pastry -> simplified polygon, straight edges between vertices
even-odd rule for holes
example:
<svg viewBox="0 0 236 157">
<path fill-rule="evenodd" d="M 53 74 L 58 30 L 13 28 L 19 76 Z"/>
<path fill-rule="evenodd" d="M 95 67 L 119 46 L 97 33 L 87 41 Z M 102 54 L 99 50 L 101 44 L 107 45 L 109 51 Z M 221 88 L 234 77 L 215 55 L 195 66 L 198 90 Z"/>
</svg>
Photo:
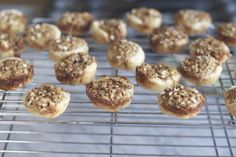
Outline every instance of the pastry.
<svg viewBox="0 0 236 157">
<path fill-rule="evenodd" d="M 178 83 L 181 77 L 181 76 L 177 70 L 171 66 L 166 64 L 161 63 L 159 64 L 143 64 L 139 66 L 137 66 L 136 71 L 136 80 L 138 84 L 139 85 L 144 88 L 155 92 L 159 92 L 174 85 Z"/>
<path fill-rule="evenodd" d="M 189 47 L 190 55 L 194 57 L 195 56 L 205 55 L 209 55 L 217 60 L 221 63 L 223 63 L 231 57 L 230 51 L 227 45 L 223 42 L 218 40 L 213 37 L 209 36 L 211 37 L 201 38 L 200 38 L 192 42 Z"/>
<path fill-rule="evenodd" d="M 212 20 L 210 15 L 209 14 L 209 13 L 203 11 L 188 9 L 184 10 L 180 10 L 179 12 L 177 12 L 174 18 L 175 24 L 180 28 L 186 33 L 190 35 L 198 35 L 203 33 L 207 31 L 211 24 Z"/>
<path fill-rule="evenodd" d="M 24 97 L 23 103 L 26 109 L 26 110 L 35 115 L 38 116 L 46 118 L 55 118 L 61 115 L 66 109 L 69 103 L 70 99 L 70 94 L 61 88 L 58 87 L 53 85 L 48 84 L 44 84 L 37 87 L 36 87 L 26 93 Z"/>
<path fill-rule="evenodd" d="M 111 112 L 116 112 L 120 110 L 121 109 L 128 107 L 132 100 L 133 95 L 134 91 L 134 87 L 126 77 L 118 76 L 111 76 L 113 77 L 108 76 L 104 76 L 86 85 L 86 91 L 87 95 L 93 104 L 97 107 L 105 110 Z"/>
<path fill-rule="evenodd" d="M 197 115 L 201 110 L 205 103 L 205 97 L 195 89 L 193 88 L 184 87 L 183 85 L 178 84 L 176 85 L 171 87 L 164 90 L 158 97 L 158 101 L 159 107 L 162 113 L 179 118 L 186 119 L 192 118 L 193 117 Z"/>
<path fill-rule="evenodd" d="M 58 26 L 61 30 L 63 32 L 72 35 L 79 35 L 77 36 L 83 35 L 88 32 L 92 23 L 93 19 L 93 15 L 87 12 L 68 12 L 64 14 L 59 18 L 58 22 Z"/>
<path fill-rule="evenodd" d="M 236 86 L 232 86 L 232 87 L 225 91 L 224 96 L 225 105 L 228 111 L 231 115 L 236 116 Z"/>
<path fill-rule="evenodd" d="M 0 60 L 0 89 L 5 90 L 14 90 L 18 88 L 23 86 L 32 81 L 34 71 L 33 69 L 33 65 L 28 64 L 28 62 L 19 58 L 13 57 L 9 57 L 11 58 L 7 58 Z"/>
<path fill-rule="evenodd" d="M 54 67 L 57 80 L 63 83 L 68 84 L 74 85 L 81 84 L 86 84 L 90 82 L 94 79 L 96 74 L 97 64 L 95 57 L 92 57 L 87 54 L 80 53 L 76 53 L 62 59 L 62 60 L 56 63 Z"/>
<path fill-rule="evenodd" d="M 23 50 L 24 46 L 24 42 L 22 38 L 17 36 L 12 37 L 7 34 L 0 34 L 0 59 L 11 57 L 20 57 L 20 55 Z"/>
<path fill-rule="evenodd" d="M 86 41 L 77 37 L 69 36 L 62 36 L 61 38 L 51 42 L 49 46 L 49 58 L 56 62 L 57 62 L 64 58 L 64 57 L 68 56 L 72 54 L 79 53 L 88 53 L 89 47 L 88 49 L 88 45 Z"/>
<path fill-rule="evenodd" d="M 13 9 L 7 9 L 0 11 L 0 31 L 1 33 L 5 33 L 11 36 L 14 36 L 25 31 L 26 26 L 27 22 L 27 19 L 25 15 L 23 15 L 23 13 L 17 10 Z"/>
<path fill-rule="evenodd" d="M 194 84 L 199 85 L 211 85 L 215 83 L 219 78 L 222 70 L 222 67 L 219 61 L 214 58 L 210 56 L 195 56 L 197 57 L 187 58 L 182 62 L 178 68 L 179 71 L 184 78 Z"/>
<path fill-rule="evenodd" d="M 236 46 L 236 24 L 234 23 L 222 23 L 224 24 L 219 24 L 221 25 L 217 26 L 217 30 L 218 38 L 228 45 L 229 46 Z"/>
<path fill-rule="evenodd" d="M 174 27 L 162 27 L 154 30 L 150 35 L 150 44 L 153 50 L 154 51 L 158 53 L 176 53 L 182 50 L 187 44 L 189 40 L 187 35 L 182 31 Z"/>
<path fill-rule="evenodd" d="M 44 24 L 37 24 L 28 28 L 25 34 L 25 38 L 26 42 L 27 43 L 29 47 L 41 50 L 47 50 L 50 43 L 51 42 L 56 40 L 60 38 L 61 36 L 61 32 L 58 27 L 52 24 L 42 23 Z"/>
<path fill-rule="evenodd" d="M 126 24 L 121 20 L 113 19 L 110 19 L 106 20 L 94 21 L 92 25 L 92 35 L 94 39 L 95 40 L 100 43 L 111 43 L 109 42 L 120 40 L 126 37 L 127 33 L 127 31 Z"/>
<path fill-rule="evenodd" d="M 122 39 L 122 40 L 111 43 L 108 48 L 107 55 L 108 60 L 112 67 L 119 69 L 130 70 L 135 70 L 135 68 L 143 63 L 145 59 L 145 55 L 142 49 L 138 44 L 131 41 L 125 40 L 127 39 Z"/>
<path fill-rule="evenodd" d="M 162 15 L 158 10 L 151 8 L 141 7 L 143 8 L 139 8 L 133 9 L 128 13 L 127 14 L 127 22 L 128 26 L 129 26 L 138 31 L 146 34 L 150 34 L 154 29 L 160 27 L 160 26 L 162 22 Z"/>
</svg>

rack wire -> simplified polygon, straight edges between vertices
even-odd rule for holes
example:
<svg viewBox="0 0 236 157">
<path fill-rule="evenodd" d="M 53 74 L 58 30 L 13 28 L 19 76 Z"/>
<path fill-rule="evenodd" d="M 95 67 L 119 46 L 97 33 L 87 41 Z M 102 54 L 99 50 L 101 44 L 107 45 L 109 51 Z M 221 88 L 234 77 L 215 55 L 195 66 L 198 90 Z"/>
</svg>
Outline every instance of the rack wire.
<svg viewBox="0 0 236 157">
<path fill-rule="evenodd" d="M 58 157 L 63 156 L 75 156 L 88 157 L 92 156 L 105 157 L 124 157 L 139 156 L 146 157 L 161 156 L 170 157 L 174 156 L 211 157 L 219 156 L 223 157 L 236 156 L 236 138 L 235 119 L 229 115 L 225 107 L 223 97 L 223 91 L 236 83 L 233 74 L 236 64 L 234 57 L 223 65 L 223 71 L 219 81 L 212 86 L 195 86 L 182 80 L 182 83 L 188 86 L 196 88 L 206 96 L 207 102 L 201 113 L 194 118 L 187 120 L 182 120 L 167 116 L 161 113 L 156 102 L 156 95 L 141 88 L 136 84 L 134 72 L 130 72 L 112 69 L 106 60 L 106 46 L 95 43 L 88 35 L 84 39 L 89 43 L 90 49 L 90 55 L 96 56 L 98 63 L 97 77 L 104 75 L 122 75 L 128 77 L 135 86 L 135 94 L 131 106 L 116 113 L 111 113 L 105 112 L 94 107 L 90 102 L 86 95 L 84 86 L 75 86 L 63 85 L 56 80 L 54 75 L 53 62 L 48 59 L 47 52 L 40 52 L 27 48 L 22 57 L 35 65 L 35 74 L 33 82 L 23 88 L 13 91 L 0 91 L 0 151 L 1 157 L 22 156 L 26 157 L 31 156 L 51 156 L 55 153 Z M 22 97 L 26 91 L 43 83 L 51 83 L 62 87 L 71 93 L 71 100 L 67 111 L 58 118 L 53 120 L 49 120 L 33 116 L 25 110 L 22 104 Z M 130 33 L 129 39 L 136 42 L 142 46 L 146 54 L 146 62 L 151 63 L 164 62 L 176 66 L 187 56 L 187 52 L 174 55 L 162 55 L 153 53 L 149 46 L 147 37 Z"/>
</svg>

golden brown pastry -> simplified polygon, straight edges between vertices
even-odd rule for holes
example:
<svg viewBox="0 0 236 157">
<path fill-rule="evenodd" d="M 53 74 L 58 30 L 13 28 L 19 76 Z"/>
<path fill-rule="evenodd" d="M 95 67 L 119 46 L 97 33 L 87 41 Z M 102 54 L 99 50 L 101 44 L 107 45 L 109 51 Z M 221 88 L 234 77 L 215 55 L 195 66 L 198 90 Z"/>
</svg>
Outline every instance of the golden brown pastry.
<svg viewBox="0 0 236 157">
<path fill-rule="evenodd" d="M 41 50 L 47 50 L 49 46 L 50 42 L 57 40 L 61 37 L 61 32 L 58 27 L 52 24 L 43 23 L 41 24 L 37 24 L 28 28 L 25 34 L 25 38 L 26 42 L 27 43 L 29 47 Z"/>
<path fill-rule="evenodd" d="M 69 103 L 70 99 L 70 94 L 63 89 L 49 84 L 44 84 L 37 87 L 36 87 L 26 93 L 24 97 L 23 103 L 26 109 L 26 110 L 35 115 L 38 116 L 46 118 L 55 118 L 61 115 L 66 109 Z"/>
<path fill-rule="evenodd" d="M 204 11 L 195 10 L 189 9 L 185 9 L 187 10 L 181 10 L 178 12 L 176 14 L 174 18 L 176 25 L 180 28 L 185 32 L 190 35 L 198 35 L 203 33 L 206 32 L 211 24 L 212 20 L 210 14 Z"/>
<path fill-rule="evenodd" d="M 218 38 L 228 45 L 229 46 L 236 46 L 236 24 L 234 23 L 222 23 L 224 24 L 219 24 L 221 25 L 217 26 L 217 30 Z"/>
<path fill-rule="evenodd" d="M 5 33 L 11 36 L 17 35 L 18 34 L 24 32 L 26 27 L 27 21 L 27 19 L 25 15 L 23 15 L 23 13 L 17 10 L 13 9 L 6 9 L 1 11 L 0 12 L 0 31 L 1 33 Z"/>
<path fill-rule="evenodd" d="M 210 56 L 195 56 L 197 57 L 187 58 L 182 62 L 178 68 L 179 71 L 183 77 L 192 83 L 198 85 L 211 85 L 215 83 L 219 78 L 222 70 L 222 67 L 220 63 L 214 58 Z"/>
<path fill-rule="evenodd" d="M 154 51 L 158 53 L 176 53 L 182 50 L 187 44 L 189 40 L 187 35 L 182 31 L 174 27 L 162 27 L 154 30 L 150 35 L 150 44 L 153 50 Z"/>
<path fill-rule="evenodd" d="M 95 40 L 100 43 L 109 43 L 113 41 L 117 41 L 125 38 L 127 34 L 127 30 L 126 25 L 122 20 L 114 19 L 106 19 L 108 20 L 104 20 L 94 21 L 92 25 L 92 35 L 94 39 Z"/>
<path fill-rule="evenodd" d="M 21 52 L 22 52 L 24 47 L 24 43 L 23 39 L 19 36 L 19 37 L 17 36 L 13 36 L 15 37 L 10 36 L 7 34 L 0 34 L 0 59 L 11 57 L 20 57 Z"/>
<path fill-rule="evenodd" d="M 13 57 L 9 57 L 11 58 L 7 58 L 0 60 L 0 89 L 5 90 L 14 90 L 27 84 L 31 82 L 33 77 L 34 70 L 33 69 L 33 65 L 28 64 L 28 62 L 19 58 Z"/>
<path fill-rule="evenodd" d="M 223 63 L 231 57 L 230 51 L 227 45 L 223 42 L 218 40 L 213 37 L 209 36 L 210 37 L 196 39 L 196 40 L 191 43 L 189 47 L 190 55 L 194 57 L 194 56 L 209 55 L 217 60 L 221 63 Z"/>
<path fill-rule="evenodd" d="M 161 63 L 159 64 L 143 64 L 137 67 L 136 70 L 136 80 L 138 84 L 139 85 L 146 89 L 156 92 L 159 92 L 174 85 L 178 83 L 181 77 L 181 76 L 178 71 L 171 66 L 166 64 Z"/>
<path fill-rule="evenodd" d="M 111 76 L 113 77 L 108 76 L 104 76 L 86 85 L 86 91 L 87 95 L 93 104 L 97 107 L 105 110 L 111 112 L 116 112 L 120 110 L 121 109 L 128 107 L 132 100 L 133 95 L 134 91 L 134 87 L 126 77 L 116 76 Z"/>
<path fill-rule="evenodd" d="M 225 91 L 224 96 L 225 105 L 228 111 L 231 115 L 236 116 L 236 86 L 232 86 L 232 87 Z"/>
<path fill-rule="evenodd" d="M 97 64 L 95 57 L 92 57 L 87 54 L 80 53 L 76 53 L 66 57 L 67 58 L 64 58 L 60 61 L 56 63 L 54 67 L 57 80 L 63 83 L 68 84 L 74 85 L 81 84 L 86 84 L 90 82 L 94 79 L 96 74 Z"/>
<path fill-rule="evenodd" d="M 61 36 L 61 38 L 51 42 L 49 46 L 49 58 L 56 62 L 57 62 L 66 57 L 72 54 L 81 53 L 88 53 L 89 47 L 88 49 L 88 45 L 86 41 L 80 38 L 71 36 Z"/>
<path fill-rule="evenodd" d="M 58 26 L 61 30 L 63 32 L 72 35 L 79 35 L 77 36 L 83 35 L 88 32 L 92 23 L 93 19 L 93 15 L 87 12 L 67 12 L 60 17 L 58 21 Z"/>
<path fill-rule="evenodd" d="M 109 62 L 114 68 L 128 70 L 135 70 L 135 68 L 143 63 L 145 59 L 145 55 L 142 48 L 136 43 L 129 41 L 125 39 L 122 39 L 122 40 L 114 42 L 108 47 L 107 56 Z"/>
<path fill-rule="evenodd" d="M 188 119 L 193 117 L 197 115 L 201 110 L 205 103 L 205 97 L 195 89 L 193 88 L 184 87 L 183 85 L 178 84 L 174 86 L 166 89 L 158 96 L 158 102 L 160 110 L 165 114 L 179 118 Z"/>
<path fill-rule="evenodd" d="M 138 8 L 132 9 L 129 13 L 128 11 L 126 18 L 127 16 L 127 24 L 134 29 L 138 31 L 146 34 L 150 34 L 154 29 L 160 27 L 160 26 L 162 22 L 162 15 L 158 10 L 151 8 L 141 7 L 143 8 Z"/>
</svg>

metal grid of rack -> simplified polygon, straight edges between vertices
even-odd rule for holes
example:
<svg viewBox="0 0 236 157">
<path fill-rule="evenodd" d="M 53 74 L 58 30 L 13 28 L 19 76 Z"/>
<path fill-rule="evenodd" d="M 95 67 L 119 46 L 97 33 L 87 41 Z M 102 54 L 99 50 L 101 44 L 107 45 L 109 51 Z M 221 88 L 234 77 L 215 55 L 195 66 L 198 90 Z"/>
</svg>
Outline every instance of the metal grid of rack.
<svg viewBox="0 0 236 157">
<path fill-rule="evenodd" d="M 63 85 L 56 80 L 54 75 L 53 62 L 48 59 L 47 52 L 37 52 L 31 49 L 26 49 L 22 57 L 35 65 L 35 74 L 33 82 L 25 87 L 14 91 L 0 91 L 0 153 L 1 157 L 22 156 L 26 157 L 31 156 L 51 156 L 55 153 L 58 157 L 63 156 L 75 156 L 88 157 L 92 156 L 111 157 L 121 157 L 140 156 L 144 157 L 161 156 L 169 157 L 174 156 L 188 156 L 199 157 L 222 156 L 220 157 L 236 156 L 236 136 L 235 121 L 233 117 L 229 115 L 225 108 L 222 94 L 224 90 L 235 84 L 235 80 L 233 74 L 236 64 L 234 57 L 223 65 L 223 72 L 218 82 L 212 86 L 195 86 L 182 80 L 183 84 L 196 88 L 206 96 L 207 102 L 201 113 L 193 119 L 186 120 L 182 120 L 167 116 L 161 113 L 156 102 L 156 95 L 141 88 L 136 84 L 134 72 L 129 72 L 121 70 L 116 70 L 110 67 L 106 60 L 106 46 L 95 43 L 88 35 L 84 39 L 89 43 L 90 49 L 90 55 L 96 56 L 98 63 L 97 77 L 104 75 L 122 75 L 128 77 L 135 86 L 135 95 L 131 105 L 128 108 L 116 113 L 111 113 L 105 112 L 94 107 L 90 102 L 86 95 L 84 86 L 75 86 Z M 51 83 L 62 87 L 71 93 L 71 100 L 67 111 L 58 118 L 53 120 L 49 120 L 33 116 L 25 110 L 22 104 L 22 97 L 26 91 L 42 83 Z M 127 38 L 138 43 L 142 46 L 146 54 L 146 62 L 151 63 L 163 62 L 171 64 L 175 66 L 187 56 L 187 52 L 174 55 L 161 55 L 153 53 L 149 46 L 147 37 L 140 35 L 135 35 L 132 31 Z"/>
</svg>

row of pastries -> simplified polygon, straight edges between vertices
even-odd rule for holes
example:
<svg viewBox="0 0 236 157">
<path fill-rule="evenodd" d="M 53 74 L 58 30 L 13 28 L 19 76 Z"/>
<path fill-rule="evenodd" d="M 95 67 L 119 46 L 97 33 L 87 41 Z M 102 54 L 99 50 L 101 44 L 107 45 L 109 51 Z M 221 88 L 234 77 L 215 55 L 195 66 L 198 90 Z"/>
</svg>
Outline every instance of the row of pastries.
<svg viewBox="0 0 236 157">
<path fill-rule="evenodd" d="M 95 20 L 93 16 L 87 12 L 68 12 L 61 16 L 57 22 L 57 25 L 44 23 L 27 26 L 27 18 L 20 12 L 16 10 L 2 10 L 0 15 L 3 19 L 0 23 L 0 59 L 0 89 L 5 90 L 14 90 L 31 82 L 34 74 L 34 66 L 29 64 L 26 60 L 19 58 L 25 43 L 30 47 L 35 49 L 48 51 L 49 58 L 55 62 L 54 66 L 56 79 L 64 84 L 75 85 L 86 84 L 86 95 L 96 107 L 112 112 L 116 112 L 129 106 L 132 100 L 134 93 L 134 86 L 126 77 L 120 76 L 105 76 L 95 79 L 98 64 L 95 57 L 88 55 L 89 47 L 86 41 L 78 37 L 83 35 L 91 29 L 93 39 L 98 42 L 108 44 L 106 57 L 112 68 L 134 71 L 138 85 L 155 93 L 160 93 L 158 97 L 159 108 L 163 113 L 177 117 L 187 119 L 195 116 L 200 112 L 206 101 L 204 96 L 195 89 L 183 86 L 179 82 L 181 77 L 196 85 L 212 85 L 219 79 L 222 69 L 222 64 L 231 57 L 230 51 L 228 46 L 236 46 L 236 24 L 230 23 L 221 24 L 217 28 L 218 35 L 217 38 L 210 36 L 197 39 L 190 44 L 188 49 L 190 53 L 190 57 L 185 58 L 176 68 L 165 63 L 149 64 L 145 62 L 145 53 L 140 45 L 132 41 L 125 39 L 127 34 L 126 22 L 117 19 Z M 174 19 L 176 26 L 161 26 L 162 22 L 162 15 L 158 10 L 149 8 L 134 9 L 127 13 L 127 24 L 137 31 L 146 34 L 150 42 L 150 46 L 155 52 L 164 54 L 173 53 L 177 53 L 184 49 L 189 42 L 189 37 L 201 34 L 207 31 L 211 24 L 212 20 L 209 14 L 203 11 L 191 10 L 181 10 L 175 14 Z M 70 93 L 61 88 L 48 84 L 43 84 L 38 87 L 36 87 L 26 93 L 23 102 L 26 109 L 30 112 L 38 116 L 49 118 L 55 118 L 62 114 L 66 109 L 69 103 L 70 97 Z M 236 95 L 236 88 L 231 88 L 225 95 L 227 108 L 232 115 L 236 114 L 236 108 L 232 107 L 234 95 Z"/>
</svg>

